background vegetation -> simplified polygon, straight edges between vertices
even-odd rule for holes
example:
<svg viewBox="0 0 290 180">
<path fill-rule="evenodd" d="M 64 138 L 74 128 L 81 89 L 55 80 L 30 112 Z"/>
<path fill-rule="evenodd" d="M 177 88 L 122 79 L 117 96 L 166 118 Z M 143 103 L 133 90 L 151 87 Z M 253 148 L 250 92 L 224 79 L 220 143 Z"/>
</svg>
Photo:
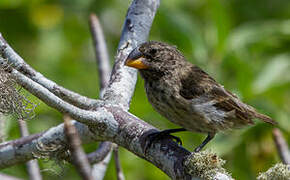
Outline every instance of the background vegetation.
<svg viewBox="0 0 290 180">
<path fill-rule="evenodd" d="M 228 89 L 235 93 L 244 101 L 256 107 L 259 111 L 269 115 L 278 121 L 279 125 L 289 143 L 290 139 L 290 13 L 290 0 L 284 0 L 169 0 L 163 0 L 152 28 L 150 39 L 164 41 L 177 46 L 185 55 L 187 59 L 201 67 L 214 77 Z M 126 11 L 131 1 L 119 0 L 49 0 L 0 0 L 0 31 L 14 49 L 31 65 L 46 76 L 67 88 L 91 97 L 98 97 L 98 80 L 94 52 L 88 24 L 88 16 L 92 11 L 99 16 L 104 29 L 112 62 L 113 61 Z M 271 135 L 271 126 L 258 121 L 255 126 L 220 134 L 206 147 L 227 160 L 226 167 L 236 179 L 255 179 L 258 173 L 267 169 L 279 160 Z M 126 178 L 130 180 L 169 179 L 166 175 L 152 165 L 121 148 L 121 161 Z M 155 112 L 147 101 L 144 90 L 142 79 L 139 78 L 131 105 L 131 112 L 148 122 L 161 129 L 176 127 Z M 45 130 L 62 122 L 62 115 L 40 102 L 30 94 L 30 99 L 39 104 L 36 110 L 36 116 L 28 122 L 31 134 Z M 73 167 L 67 164 L 56 166 L 57 162 L 40 160 L 42 172 L 44 179 L 60 178 L 65 179 L 80 179 Z M 188 132 L 177 134 L 182 138 L 185 147 L 192 150 L 200 143 L 205 136 Z M 7 119 L 8 124 L 5 129 L 8 139 L 17 139 L 20 135 L 16 121 L 13 117 Z M 19 165 L 0 171 L 20 177 L 28 178 L 24 165 Z M 111 162 L 105 180 L 116 179 L 114 166 Z M 96 148 L 97 144 L 85 145 L 88 152 Z"/>
</svg>

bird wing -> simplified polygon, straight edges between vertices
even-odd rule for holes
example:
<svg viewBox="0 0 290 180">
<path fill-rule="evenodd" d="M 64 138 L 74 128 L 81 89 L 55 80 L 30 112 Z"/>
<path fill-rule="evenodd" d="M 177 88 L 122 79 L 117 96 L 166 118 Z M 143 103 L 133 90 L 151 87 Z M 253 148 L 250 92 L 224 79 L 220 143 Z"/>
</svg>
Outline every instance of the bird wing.
<svg viewBox="0 0 290 180">
<path fill-rule="evenodd" d="M 244 124 L 244 123 L 249 124 L 253 124 L 252 119 L 256 117 L 266 122 L 274 124 L 275 122 L 269 117 L 259 113 L 252 107 L 243 103 L 239 100 L 237 96 L 228 91 L 222 86 L 220 85 L 204 71 L 198 67 L 193 65 L 190 70 L 181 80 L 182 87 L 180 90 L 180 95 L 186 99 L 194 99 L 202 97 L 208 101 L 213 103 L 212 105 L 216 108 L 224 111 L 228 114 L 230 119 L 235 119 L 239 121 Z"/>
</svg>

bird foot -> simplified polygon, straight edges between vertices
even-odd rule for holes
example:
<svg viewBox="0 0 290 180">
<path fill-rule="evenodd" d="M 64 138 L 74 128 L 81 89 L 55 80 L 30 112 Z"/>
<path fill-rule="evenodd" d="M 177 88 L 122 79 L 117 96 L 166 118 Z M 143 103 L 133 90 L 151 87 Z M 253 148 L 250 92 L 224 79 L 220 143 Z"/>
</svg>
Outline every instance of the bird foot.
<svg viewBox="0 0 290 180">
<path fill-rule="evenodd" d="M 215 134 L 213 133 L 209 133 L 205 140 L 197 147 L 194 149 L 194 153 L 197 153 L 201 151 L 206 144 L 208 144 L 208 142 L 209 142 L 214 138 Z"/>
<path fill-rule="evenodd" d="M 166 131 L 156 132 L 154 132 L 150 134 L 145 138 L 147 138 L 147 142 L 145 148 L 144 146 L 144 151 L 146 155 L 147 151 L 149 148 L 153 143 L 153 142 L 163 139 L 171 139 L 178 143 L 180 145 L 182 145 L 182 142 L 180 138 L 176 136 L 170 135 L 172 134 L 169 134 L 173 132 L 168 132 L 168 130 L 164 130 Z"/>
<path fill-rule="evenodd" d="M 202 149 L 203 148 L 199 146 L 194 149 L 194 153 L 197 153 L 201 151 Z"/>
</svg>

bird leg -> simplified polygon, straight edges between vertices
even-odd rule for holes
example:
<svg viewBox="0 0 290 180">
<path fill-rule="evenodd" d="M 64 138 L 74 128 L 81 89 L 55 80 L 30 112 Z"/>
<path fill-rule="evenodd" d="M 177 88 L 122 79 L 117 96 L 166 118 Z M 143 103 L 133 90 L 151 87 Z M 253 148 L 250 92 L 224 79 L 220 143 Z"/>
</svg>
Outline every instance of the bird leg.
<svg viewBox="0 0 290 180">
<path fill-rule="evenodd" d="M 196 152 L 196 153 L 202 150 L 203 147 L 214 138 L 215 134 L 216 133 L 208 133 L 208 135 L 204 141 L 197 147 L 195 148 L 194 152 Z"/>
<path fill-rule="evenodd" d="M 169 138 L 175 140 L 178 144 L 182 145 L 182 142 L 180 138 L 175 136 L 171 135 L 171 133 L 181 132 L 182 131 L 186 131 L 186 129 L 182 128 L 178 128 L 176 129 L 169 129 L 158 132 L 154 132 L 148 135 L 147 138 L 148 138 L 148 142 L 144 149 L 145 154 L 146 153 L 148 148 L 151 146 L 154 141 L 166 138 Z"/>
</svg>

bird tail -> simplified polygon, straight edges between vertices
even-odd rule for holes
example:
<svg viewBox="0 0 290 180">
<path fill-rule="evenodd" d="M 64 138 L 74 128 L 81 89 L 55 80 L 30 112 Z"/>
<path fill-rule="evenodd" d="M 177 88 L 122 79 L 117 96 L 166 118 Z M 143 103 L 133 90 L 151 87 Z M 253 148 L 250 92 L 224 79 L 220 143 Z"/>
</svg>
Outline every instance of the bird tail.
<svg viewBox="0 0 290 180">
<path fill-rule="evenodd" d="M 277 122 L 275 121 L 271 118 L 270 117 L 260 113 L 258 113 L 256 111 L 255 116 L 255 117 L 267 123 L 269 123 L 273 125 L 277 125 Z"/>
</svg>

